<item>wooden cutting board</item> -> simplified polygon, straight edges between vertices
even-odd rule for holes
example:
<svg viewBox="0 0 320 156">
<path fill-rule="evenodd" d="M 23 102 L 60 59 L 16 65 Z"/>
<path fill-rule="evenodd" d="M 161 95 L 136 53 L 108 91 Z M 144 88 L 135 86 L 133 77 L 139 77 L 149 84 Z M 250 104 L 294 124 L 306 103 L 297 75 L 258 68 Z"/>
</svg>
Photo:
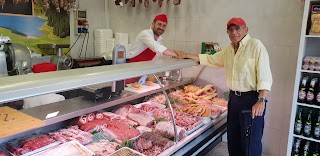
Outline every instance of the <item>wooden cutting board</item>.
<svg viewBox="0 0 320 156">
<path fill-rule="evenodd" d="M 156 83 L 155 82 L 153 86 L 150 86 L 142 85 L 141 89 L 138 90 L 133 87 L 132 88 L 132 84 L 127 84 L 128 87 L 125 87 L 125 90 L 136 93 L 138 93 L 138 94 L 146 92 L 160 88 L 160 85 Z"/>
<path fill-rule="evenodd" d="M 0 107 L 0 139 L 5 137 L 19 133 L 35 128 L 42 126 L 46 123 L 43 121 L 21 112 L 6 106 L 4 107 Z"/>
</svg>

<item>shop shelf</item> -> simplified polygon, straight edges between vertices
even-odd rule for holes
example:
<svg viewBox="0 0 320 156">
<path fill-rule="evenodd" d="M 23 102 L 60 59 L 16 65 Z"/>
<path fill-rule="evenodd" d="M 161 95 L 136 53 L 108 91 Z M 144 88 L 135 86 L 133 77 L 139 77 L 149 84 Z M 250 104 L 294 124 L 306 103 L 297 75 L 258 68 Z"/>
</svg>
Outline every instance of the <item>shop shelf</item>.
<svg viewBox="0 0 320 156">
<path fill-rule="evenodd" d="M 316 71 L 306 70 L 301 70 L 301 72 L 307 73 L 311 73 L 320 74 L 320 71 Z"/>
<path fill-rule="evenodd" d="M 294 137 L 299 138 L 306 140 L 312 141 L 315 142 L 320 143 L 320 140 L 318 140 L 311 138 L 305 137 L 301 135 L 299 135 L 293 134 Z"/>
<path fill-rule="evenodd" d="M 320 109 L 320 106 L 308 104 L 302 103 L 297 103 L 297 105 L 308 107 L 310 107 Z"/>
<path fill-rule="evenodd" d="M 320 35 L 307 35 L 304 37 L 311 38 L 320 38 Z"/>
</svg>

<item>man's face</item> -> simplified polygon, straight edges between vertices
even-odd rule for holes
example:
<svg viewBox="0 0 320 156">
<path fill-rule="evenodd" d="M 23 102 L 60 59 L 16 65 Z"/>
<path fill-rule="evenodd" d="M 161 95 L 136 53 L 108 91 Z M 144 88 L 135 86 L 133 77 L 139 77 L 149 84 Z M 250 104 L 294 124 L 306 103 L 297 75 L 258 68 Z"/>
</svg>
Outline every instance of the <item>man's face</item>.
<svg viewBox="0 0 320 156">
<path fill-rule="evenodd" d="M 162 21 L 156 20 L 158 21 L 154 21 L 152 24 L 152 29 L 155 35 L 156 33 L 159 37 L 161 35 L 165 32 L 167 24 L 167 23 Z"/>
<path fill-rule="evenodd" d="M 232 43 L 235 44 L 239 43 L 242 39 L 243 37 L 247 35 L 248 29 L 248 27 L 244 26 L 231 25 L 227 28 L 227 32 Z"/>
</svg>

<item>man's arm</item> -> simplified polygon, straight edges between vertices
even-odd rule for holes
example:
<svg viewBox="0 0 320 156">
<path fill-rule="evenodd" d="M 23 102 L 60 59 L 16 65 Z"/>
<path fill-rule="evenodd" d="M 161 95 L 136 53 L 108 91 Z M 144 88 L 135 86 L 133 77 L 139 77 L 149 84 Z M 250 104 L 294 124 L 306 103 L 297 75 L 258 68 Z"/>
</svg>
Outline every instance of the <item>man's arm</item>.
<svg viewBox="0 0 320 156">
<path fill-rule="evenodd" d="M 258 44 L 257 47 L 256 51 L 257 51 L 259 55 L 257 55 L 257 63 L 256 67 L 257 75 L 257 89 L 259 92 L 259 98 L 266 98 L 267 94 L 271 89 L 272 83 L 273 83 L 271 70 L 270 67 L 268 52 L 267 51 L 263 44 L 262 45 L 261 41 L 258 41 L 257 44 Z M 256 116 L 262 116 L 265 109 L 265 102 L 260 102 L 258 101 L 252 108 L 252 118 L 254 118 Z"/>
<path fill-rule="evenodd" d="M 253 105 L 252 110 L 252 119 L 253 119 L 257 116 L 262 116 L 265 109 L 265 104 L 267 103 L 258 101 L 257 100 L 256 104 Z M 258 90 L 259 94 L 258 98 L 263 98 L 265 99 L 267 95 L 268 91 L 266 90 L 259 90 L 259 92 Z"/>
<path fill-rule="evenodd" d="M 177 57 L 175 58 L 182 59 L 186 58 L 195 60 L 199 62 L 200 61 L 199 56 L 198 54 L 188 54 L 181 51 L 175 51 L 175 52 L 177 55 Z"/>
<path fill-rule="evenodd" d="M 176 57 L 178 55 L 175 52 L 169 49 L 163 45 L 156 41 L 155 40 L 151 35 L 147 33 L 144 33 L 139 37 L 141 42 L 145 44 L 153 51 L 158 53 L 162 53 L 163 55 Z"/>
<path fill-rule="evenodd" d="M 169 49 L 167 49 L 161 53 L 164 55 L 169 56 L 177 57 L 177 54 L 173 51 Z"/>
<path fill-rule="evenodd" d="M 223 60 L 224 55 L 224 51 L 221 51 L 213 55 L 208 55 L 204 54 L 188 54 L 181 51 L 176 51 L 177 56 L 176 58 L 182 59 L 187 58 L 195 60 L 199 62 L 201 63 L 199 64 L 206 65 L 216 67 L 223 67 L 224 65 L 224 58 Z M 201 59 L 200 56 L 200 55 L 201 55 Z"/>
</svg>

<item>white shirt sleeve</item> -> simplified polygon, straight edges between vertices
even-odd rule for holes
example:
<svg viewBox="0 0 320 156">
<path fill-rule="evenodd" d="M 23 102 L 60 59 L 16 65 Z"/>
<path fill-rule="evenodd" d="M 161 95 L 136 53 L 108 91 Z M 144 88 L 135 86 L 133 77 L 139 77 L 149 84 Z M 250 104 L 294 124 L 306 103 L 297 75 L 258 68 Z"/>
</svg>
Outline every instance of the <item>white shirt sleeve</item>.
<svg viewBox="0 0 320 156">
<path fill-rule="evenodd" d="M 162 54 L 162 52 L 166 50 L 167 48 L 161 44 L 161 42 L 162 38 L 160 36 L 157 41 L 154 39 L 154 35 L 151 29 L 147 29 L 142 31 L 137 35 L 135 43 L 133 43 L 130 49 L 127 54 L 127 58 L 132 58 L 138 55 L 144 51 L 145 49 L 149 48 L 153 51 L 157 53 L 157 55 Z"/>
<path fill-rule="evenodd" d="M 140 41 L 146 45 L 153 51 L 159 53 L 161 53 L 167 49 L 165 46 L 161 45 L 161 43 L 160 42 L 155 40 L 153 35 L 149 33 L 148 34 L 146 30 L 145 32 L 140 34 L 139 39 Z"/>
</svg>

